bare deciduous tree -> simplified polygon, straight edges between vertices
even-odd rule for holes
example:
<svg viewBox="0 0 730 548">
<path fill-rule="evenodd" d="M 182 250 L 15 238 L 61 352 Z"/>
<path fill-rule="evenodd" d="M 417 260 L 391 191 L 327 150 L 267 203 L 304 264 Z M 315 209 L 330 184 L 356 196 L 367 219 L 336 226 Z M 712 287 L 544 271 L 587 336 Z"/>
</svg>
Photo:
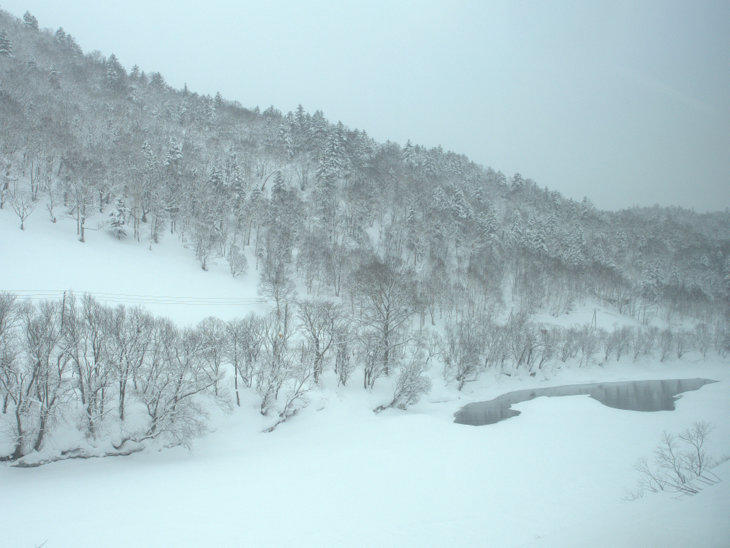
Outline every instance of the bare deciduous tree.
<svg viewBox="0 0 730 548">
<path fill-rule="evenodd" d="M 343 325 L 336 330 L 334 339 L 335 355 L 335 371 L 338 381 L 338 385 L 345 386 L 349 379 L 354 368 L 352 360 L 351 347 L 352 345 L 350 341 L 351 333 L 348 328 Z"/>
<path fill-rule="evenodd" d="M 20 229 L 25 230 L 25 222 L 33 212 L 36 204 L 30 195 L 25 192 L 20 190 L 16 186 L 10 193 L 10 202 L 12 208 L 20 222 Z"/>
<path fill-rule="evenodd" d="M 323 370 L 325 360 L 333 345 L 340 313 L 338 306 L 329 301 L 309 301 L 300 301 L 297 306 L 301 329 L 311 349 L 313 356 L 313 382 L 318 383 Z"/>
<path fill-rule="evenodd" d="M 362 328 L 369 331 L 369 345 L 373 342 L 373 337 L 377 337 L 380 348 L 378 353 L 382 362 L 382 370 L 385 375 L 389 374 L 394 352 L 406 342 L 405 330 L 413 312 L 413 291 L 411 274 L 403 268 L 400 261 L 395 259 L 385 262 L 375 258 L 363 265 L 355 274 L 355 287 L 361 302 L 358 319 Z"/>
<path fill-rule="evenodd" d="M 660 444 L 656 446 L 653 466 L 645 459 L 640 460 L 635 467 L 640 474 L 639 485 L 639 493 L 646 491 L 652 492 L 669 491 L 690 495 L 698 493 L 704 486 L 714 484 L 720 481 L 719 477 L 710 470 L 716 462 L 706 454 L 705 443 L 712 428 L 708 423 L 700 421 L 676 436 L 666 432 L 663 433 Z"/>
<path fill-rule="evenodd" d="M 410 355 L 407 361 L 402 366 L 396 379 L 393 396 L 392 400 L 388 404 L 379 406 L 374 409 L 376 413 L 392 407 L 396 407 L 404 410 L 408 407 L 417 403 L 423 394 L 427 393 L 431 388 L 431 380 L 426 373 L 430 361 L 433 356 L 433 347 L 429 353 L 429 350 L 418 345 L 414 345 L 410 350 Z"/>
<path fill-rule="evenodd" d="M 202 362 L 204 366 L 203 370 L 212 384 L 215 396 L 219 396 L 220 384 L 223 374 L 223 361 L 225 356 L 226 338 L 226 328 L 224 322 L 216 318 L 210 317 L 199 323 L 197 330 L 201 337 L 201 354 Z"/>
<path fill-rule="evenodd" d="M 467 381 L 474 380 L 478 374 L 482 361 L 482 357 L 484 350 L 484 338 L 481 333 L 480 324 L 476 317 L 468 317 L 457 321 L 453 324 L 447 326 L 445 335 L 442 344 L 441 353 L 444 363 L 444 373 L 447 378 L 451 378 L 456 381 L 458 390 L 462 390 L 464 385 Z"/>
</svg>

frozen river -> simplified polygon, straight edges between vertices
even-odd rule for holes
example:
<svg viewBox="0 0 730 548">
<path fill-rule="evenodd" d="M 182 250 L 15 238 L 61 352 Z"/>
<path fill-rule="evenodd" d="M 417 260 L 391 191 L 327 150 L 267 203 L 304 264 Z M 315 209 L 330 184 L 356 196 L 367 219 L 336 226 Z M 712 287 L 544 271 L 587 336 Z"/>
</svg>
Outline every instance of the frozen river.
<svg viewBox="0 0 730 548">
<path fill-rule="evenodd" d="M 699 389 L 704 385 L 715 381 L 707 379 L 697 378 L 693 379 L 652 380 L 580 384 L 513 391 L 488 401 L 471 403 L 461 408 L 455 415 L 455 423 L 478 426 L 492 424 L 519 415 L 519 411 L 510 408 L 513 405 L 542 396 L 551 397 L 587 395 L 607 406 L 619 409 L 649 412 L 654 411 L 675 410 L 675 402 L 681 393 Z"/>
</svg>

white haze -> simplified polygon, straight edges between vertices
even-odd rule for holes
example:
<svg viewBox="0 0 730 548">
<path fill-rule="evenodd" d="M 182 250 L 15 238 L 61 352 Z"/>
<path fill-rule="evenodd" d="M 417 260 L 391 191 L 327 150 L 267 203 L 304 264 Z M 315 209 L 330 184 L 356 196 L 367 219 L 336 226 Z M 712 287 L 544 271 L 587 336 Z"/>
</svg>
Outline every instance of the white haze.
<svg viewBox="0 0 730 548">
<path fill-rule="evenodd" d="M 301 102 L 307 110 L 322 109 L 328 117 L 368 131 L 375 139 L 443 146 L 511 175 L 514 171 L 574 198 L 588 197 L 600 208 L 620 208 L 635 205 L 681 205 L 703 211 L 729 207 L 730 138 L 730 3 L 726 2 L 425 2 L 210 2 L 129 0 L 124 2 L 10 0 L 0 6 L 18 17 L 27 9 L 37 16 L 42 27 L 64 26 L 84 49 L 116 54 L 125 66 L 161 72 L 170 84 L 213 95 L 216 91 L 247 106 L 275 106 L 286 112 Z"/>
</svg>

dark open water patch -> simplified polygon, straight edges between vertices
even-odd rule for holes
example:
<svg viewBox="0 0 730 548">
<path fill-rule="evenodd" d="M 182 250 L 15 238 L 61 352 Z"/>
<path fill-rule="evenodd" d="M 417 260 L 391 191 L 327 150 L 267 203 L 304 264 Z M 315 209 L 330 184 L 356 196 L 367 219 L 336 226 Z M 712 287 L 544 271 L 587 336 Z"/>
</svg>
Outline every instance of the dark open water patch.
<svg viewBox="0 0 730 548">
<path fill-rule="evenodd" d="M 696 390 L 709 383 L 718 382 L 713 380 L 696 378 L 692 379 L 652 380 L 581 384 L 513 391 L 488 401 L 471 403 L 463 407 L 454 414 L 456 423 L 477 426 L 492 424 L 519 415 L 519 411 L 511 409 L 512 405 L 543 396 L 552 397 L 583 395 L 588 395 L 607 406 L 619 409 L 648 412 L 675 409 L 675 402 L 681 393 Z"/>
</svg>

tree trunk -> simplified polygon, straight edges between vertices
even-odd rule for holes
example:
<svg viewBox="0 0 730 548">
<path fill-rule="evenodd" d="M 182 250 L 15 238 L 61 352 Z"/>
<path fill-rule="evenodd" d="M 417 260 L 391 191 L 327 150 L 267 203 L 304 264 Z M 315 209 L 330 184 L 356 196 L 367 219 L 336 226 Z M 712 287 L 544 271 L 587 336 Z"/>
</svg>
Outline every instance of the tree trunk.
<svg viewBox="0 0 730 548">
<path fill-rule="evenodd" d="M 236 399 L 237 406 L 240 407 L 240 399 L 238 382 L 239 370 L 238 363 L 234 364 L 234 384 Z"/>
<path fill-rule="evenodd" d="M 15 413 L 17 432 L 16 445 L 13 453 L 11 456 L 11 460 L 17 460 L 23 456 L 23 452 L 24 434 L 21 416 L 20 412 L 21 406 L 21 402 L 16 405 Z"/>
<path fill-rule="evenodd" d="M 125 400 L 127 379 L 120 379 L 119 384 L 119 415 L 120 421 L 124 422 L 125 414 Z"/>
<path fill-rule="evenodd" d="M 39 429 L 35 442 L 33 447 L 35 451 L 40 451 L 46 431 L 47 423 L 50 410 L 45 407 L 40 416 Z"/>
</svg>

